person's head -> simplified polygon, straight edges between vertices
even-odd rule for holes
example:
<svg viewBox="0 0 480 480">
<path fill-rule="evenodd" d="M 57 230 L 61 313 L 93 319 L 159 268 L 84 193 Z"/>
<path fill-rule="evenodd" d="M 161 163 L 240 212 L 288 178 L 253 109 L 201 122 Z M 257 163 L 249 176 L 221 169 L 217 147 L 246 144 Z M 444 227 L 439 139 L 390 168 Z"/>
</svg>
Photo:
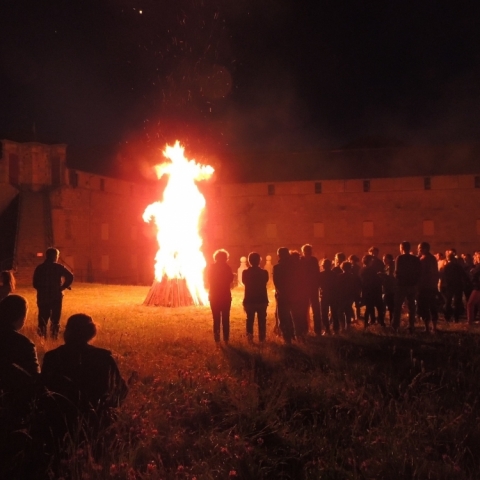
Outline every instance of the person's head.
<svg viewBox="0 0 480 480">
<path fill-rule="evenodd" d="M 369 248 L 368 252 L 371 256 L 376 257 L 378 256 L 379 252 L 379 251 L 378 247 L 374 246 L 373 246 Z"/>
<path fill-rule="evenodd" d="M 474 264 L 480 264 L 480 251 L 475 251 L 474 256 Z"/>
<path fill-rule="evenodd" d="M 28 312 L 28 304 L 26 299 L 19 295 L 9 295 L 0 302 L 0 329 L 12 330 L 19 331 L 23 326 Z"/>
<path fill-rule="evenodd" d="M 451 252 L 449 253 L 448 254 L 446 258 L 448 263 L 449 262 L 450 264 L 450 262 L 454 262 L 456 259 L 455 253 Z"/>
<path fill-rule="evenodd" d="M 290 252 L 288 248 L 286 247 L 280 247 L 277 251 L 277 255 L 280 261 L 283 261 L 288 260 L 290 256 Z"/>
<path fill-rule="evenodd" d="M 248 257 L 248 263 L 253 267 L 258 267 L 260 264 L 261 259 L 260 255 L 256 252 L 251 252 Z"/>
<path fill-rule="evenodd" d="M 394 261 L 393 255 L 391 254 L 385 254 L 383 257 L 383 261 L 385 265 L 391 265 Z"/>
<path fill-rule="evenodd" d="M 313 252 L 313 250 L 312 245 L 308 244 L 304 244 L 301 249 L 302 253 L 305 257 L 311 257 Z"/>
<path fill-rule="evenodd" d="M 15 279 L 12 271 L 10 270 L 6 270 L 1 272 L 1 278 L 3 286 L 9 286 L 11 291 L 12 293 L 15 289 Z"/>
<path fill-rule="evenodd" d="M 325 271 L 330 271 L 332 267 L 332 262 L 330 259 L 326 258 L 324 258 L 321 262 L 321 268 Z"/>
<path fill-rule="evenodd" d="M 229 256 L 228 252 L 224 249 L 218 249 L 213 255 L 214 261 L 217 263 L 225 263 L 228 261 L 229 257 Z"/>
<path fill-rule="evenodd" d="M 341 263 L 341 268 L 343 272 L 347 273 L 351 272 L 352 266 L 352 265 L 349 261 L 345 261 Z"/>
<path fill-rule="evenodd" d="M 340 264 L 346 260 L 346 255 L 342 252 L 338 252 L 337 254 L 336 252 L 334 259 L 336 267 L 337 266 L 342 265 Z"/>
<path fill-rule="evenodd" d="M 369 254 L 362 256 L 362 264 L 366 267 L 370 266 L 371 265 L 373 260 L 373 256 Z"/>
<path fill-rule="evenodd" d="M 406 241 L 402 241 L 400 245 L 400 252 L 404 254 L 409 254 L 411 249 L 411 247 L 410 242 Z"/>
<path fill-rule="evenodd" d="M 443 261 L 445 259 L 445 255 L 441 252 L 438 252 L 434 255 L 438 262 L 439 261 Z"/>
<path fill-rule="evenodd" d="M 451 252 L 455 257 L 457 256 L 457 252 L 455 248 L 449 248 L 451 249 L 447 249 L 445 253 L 445 258 L 449 259 L 448 258 L 448 256 Z"/>
<path fill-rule="evenodd" d="M 50 262 L 57 262 L 59 257 L 59 250 L 53 247 L 51 247 L 47 249 L 45 255 L 46 260 Z"/>
<path fill-rule="evenodd" d="M 288 253 L 290 253 L 290 257 L 292 261 L 297 262 L 295 261 L 300 261 L 300 256 L 301 258 L 300 252 L 297 251 L 299 250 L 292 250 Z"/>
<path fill-rule="evenodd" d="M 473 265 L 473 256 L 469 253 L 464 253 L 463 255 L 462 253 L 462 258 L 465 264 L 466 265 L 470 266 Z"/>
<path fill-rule="evenodd" d="M 421 255 L 425 255 L 430 252 L 430 244 L 427 242 L 421 242 L 418 246 L 418 254 Z"/>
<path fill-rule="evenodd" d="M 358 264 L 360 260 L 356 255 L 353 254 L 348 257 L 348 261 L 353 265 Z"/>
<path fill-rule="evenodd" d="M 75 314 L 69 317 L 67 321 L 64 333 L 64 339 L 66 344 L 76 344 L 81 345 L 86 344 L 96 336 L 97 328 L 91 316 L 81 313 L 78 314 Z"/>
</svg>

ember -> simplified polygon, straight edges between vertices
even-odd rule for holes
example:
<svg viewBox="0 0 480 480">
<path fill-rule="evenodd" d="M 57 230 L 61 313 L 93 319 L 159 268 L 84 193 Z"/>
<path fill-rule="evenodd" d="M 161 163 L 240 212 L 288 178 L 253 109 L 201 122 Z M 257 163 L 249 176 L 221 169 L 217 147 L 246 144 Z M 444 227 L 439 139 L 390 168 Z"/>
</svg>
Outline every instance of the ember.
<svg viewBox="0 0 480 480">
<path fill-rule="evenodd" d="M 163 153 L 172 162 L 156 165 L 158 179 L 167 174 L 169 178 L 163 196 L 163 201 L 155 202 L 147 207 L 143 216 L 144 221 L 148 222 L 153 219 L 157 227 L 157 239 L 159 246 L 155 261 L 155 280 L 144 302 L 145 305 L 165 306 L 170 307 L 206 304 L 208 300 L 203 281 L 203 272 L 206 266 L 206 261 L 201 251 L 202 239 L 199 233 L 199 220 L 205 205 L 205 199 L 194 182 L 208 179 L 214 171 L 212 167 L 197 164 L 194 160 L 187 160 L 184 155 L 184 149 L 177 141 L 173 147 L 168 145 Z"/>
</svg>

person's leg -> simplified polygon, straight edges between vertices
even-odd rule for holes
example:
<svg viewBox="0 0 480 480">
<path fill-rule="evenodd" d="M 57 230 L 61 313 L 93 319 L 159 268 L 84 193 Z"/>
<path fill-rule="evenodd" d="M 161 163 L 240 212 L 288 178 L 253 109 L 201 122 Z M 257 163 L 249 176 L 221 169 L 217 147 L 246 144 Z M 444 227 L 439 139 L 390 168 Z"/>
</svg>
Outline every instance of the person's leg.
<svg viewBox="0 0 480 480">
<path fill-rule="evenodd" d="M 312 309 L 313 317 L 313 324 L 315 334 L 321 334 L 322 328 L 322 318 L 320 308 L 318 289 L 311 292 L 310 297 L 310 304 Z"/>
<path fill-rule="evenodd" d="M 378 322 L 381 326 L 385 326 L 385 320 L 384 322 L 385 316 L 385 309 L 381 293 L 376 296 L 375 302 L 375 306 L 377 310 Z"/>
<path fill-rule="evenodd" d="M 46 337 L 47 333 L 47 326 L 51 313 L 51 306 L 48 304 L 37 304 L 38 308 L 38 327 L 37 331 L 38 335 L 42 337 Z"/>
<path fill-rule="evenodd" d="M 397 287 L 394 294 L 394 312 L 393 327 L 395 331 L 399 330 L 401 317 L 402 307 L 405 297 L 403 289 L 401 287 Z"/>
<path fill-rule="evenodd" d="M 469 299 L 467 303 L 467 320 L 470 324 L 474 322 L 476 314 L 476 310 L 480 304 L 480 290 L 472 290 Z"/>
<path fill-rule="evenodd" d="M 282 335 L 286 343 L 289 344 L 291 343 L 294 333 L 293 322 L 290 309 L 290 306 L 288 302 L 282 299 L 278 300 L 278 312 L 279 324 Z"/>
<path fill-rule="evenodd" d="M 414 331 L 415 324 L 416 306 L 415 302 L 416 298 L 416 294 L 415 287 L 409 287 L 407 291 L 407 303 L 409 319 L 409 327 L 410 333 L 413 333 Z"/>
<path fill-rule="evenodd" d="M 246 315 L 246 335 L 249 342 L 253 341 L 253 330 L 255 314 L 255 309 L 256 308 L 251 305 L 245 305 L 244 308 Z"/>
<path fill-rule="evenodd" d="M 429 331 L 430 317 L 430 308 L 428 295 L 428 291 L 425 289 L 421 289 L 418 294 L 417 305 L 418 309 L 418 313 L 420 317 L 424 322 L 426 331 Z"/>
<path fill-rule="evenodd" d="M 321 301 L 321 315 L 324 328 L 324 329 L 326 333 L 330 333 L 330 326 L 329 315 L 330 303 L 327 298 L 323 297 Z"/>
<path fill-rule="evenodd" d="M 259 341 L 263 343 L 266 339 L 266 329 L 267 309 L 267 305 L 262 304 L 257 306 L 257 312 L 258 323 Z"/>
<path fill-rule="evenodd" d="M 454 294 L 453 298 L 454 304 L 453 315 L 454 313 L 454 320 L 457 324 L 459 320 L 463 309 L 463 291 L 456 291 Z"/>
<path fill-rule="evenodd" d="M 346 329 L 349 330 L 351 326 L 352 320 L 354 318 L 353 303 L 353 299 L 352 301 L 348 301 L 345 307 L 345 315 L 346 325 Z"/>
<path fill-rule="evenodd" d="M 451 319 L 453 311 L 452 306 L 453 293 L 448 290 L 446 290 L 444 294 L 444 313 L 445 319 L 448 323 Z"/>
<path fill-rule="evenodd" d="M 223 336 L 223 340 L 226 342 L 230 341 L 229 340 L 230 326 L 230 316 L 231 302 L 230 302 L 222 307 L 222 318 Z"/>
<path fill-rule="evenodd" d="M 219 306 L 215 303 L 210 303 L 212 313 L 213 321 L 213 329 L 214 339 L 217 344 L 220 340 L 220 330 L 221 314 L 221 310 Z"/>
<path fill-rule="evenodd" d="M 62 302 L 63 298 L 60 299 L 52 303 L 50 333 L 52 338 L 56 339 L 58 337 L 62 307 Z"/>
<path fill-rule="evenodd" d="M 339 303 L 337 299 L 333 299 L 331 303 L 331 313 L 333 329 L 335 333 L 338 333 L 340 328 L 339 317 L 339 312 L 338 314 L 339 307 Z"/>
</svg>

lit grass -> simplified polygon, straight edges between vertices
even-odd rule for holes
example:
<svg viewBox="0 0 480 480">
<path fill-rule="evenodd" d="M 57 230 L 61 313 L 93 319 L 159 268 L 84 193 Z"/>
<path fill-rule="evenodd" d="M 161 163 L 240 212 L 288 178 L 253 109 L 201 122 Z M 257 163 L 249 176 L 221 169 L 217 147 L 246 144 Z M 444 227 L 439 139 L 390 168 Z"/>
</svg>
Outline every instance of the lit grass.
<svg viewBox="0 0 480 480">
<path fill-rule="evenodd" d="M 112 350 L 126 379 L 132 378 L 128 399 L 120 410 L 115 439 L 110 449 L 96 462 L 82 452 L 75 454 L 66 466 L 73 478 L 296 479 L 430 479 L 476 479 L 480 477 L 480 412 L 479 403 L 480 383 L 479 338 L 476 332 L 467 332 L 463 325 L 441 325 L 440 335 L 395 336 L 377 326 L 365 334 L 359 324 L 349 336 L 308 338 L 306 345 L 287 347 L 273 333 L 273 302 L 269 308 L 267 341 L 264 346 L 250 345 L 245 340 L 245 322 L 241 304 L 242 290 L 235 291 L 232 311 L 230 348 L 215 349 L 213 339 L 211 314 L 208 306 L 171 309 L 141 306 L 148 289 L 144 287 L 76 284 L 64 299 L 63 322 L 72 313 L 84 312 L 93 316 L 100 329 L 94 344 Z M 62 342 L 48 340 L 41 345 L 35 335 L 36 313 L 33 290 L 18 290 L 29 298 L 31 307 L 24 333 L 37 342 L 39 357 Z"/>
</svg>

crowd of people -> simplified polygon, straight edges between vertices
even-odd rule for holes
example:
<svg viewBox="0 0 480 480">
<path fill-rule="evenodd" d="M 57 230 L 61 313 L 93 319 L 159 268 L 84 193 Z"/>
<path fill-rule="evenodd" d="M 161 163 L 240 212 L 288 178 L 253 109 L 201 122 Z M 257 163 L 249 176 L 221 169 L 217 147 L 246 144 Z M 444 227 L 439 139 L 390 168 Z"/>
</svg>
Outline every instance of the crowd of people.
<svg viewBox="0 0 480 480">
<path fill-rule="evenodd" d="M 46 353 L 40 368 L 34 343 L 19 332 L 24 325 L 28 310 L 27 300 L 22 296 L 15 294 L 15 284 L 12 272 L 2 272 L 3 286 L 0 304 L 0 422 L 2 426 L 0 437 L 0 478 L 35 478 L 35 471 L 43 467 L 55 472 L 67 449 L 75 442 L 97 438 L 100 431 L 104 432 L 114 419 L 116 409 L 125 398 L 128 390 L 127 386 L 110 351 L 93 346 L 89 342 L 96 336 L 97 328 L 92 318 L 82 312 L 68 317 L 64 332 L 64 344 Z M 50 247 L 46 253 L 45 260 L 34 272 L 33 285 L 37 292 L 38 322 L 38 336 L 45 339 L 49 321 L 51 338 L 57 339 L 59 331 L 63 293 L 73 282 L 73 274 L 58 262 L 59 251 Z"/>
<path fill-rule="evenodd" d="M 446 322 L 458 322 L 465 311 L 469 325 L 473 323 L 480 306 L 480 251 L 470 254 L 457 255 L 456 250 L 452 248 L 443 253 L 432 254 L 428 242 L 421 242 L 414 253 L 409 242 L 405 241 L 400 244 L 400 255 L 385 254 L 381 259 L 378 247 L 372 246 L 361 259 L 355 255 L 346 256 L 343 252 L 337 252 L 333 260 L 325 258 L 320 261 L 314 256 L 312 246 L 308 244 L 304 245 L 300 252 L 283 247 L 277 250 L 278 260 L 272 272 L 276 304 L 276 330 L 288 345 L 293 339 L 303 343 L 310 330 L 317 335 L 337 334 L 350 329 L 352 323 L 362 321 L 365 329 L 374 324 L 386 327 L 386 317 L 393 331 L 398 332 L 403 308 L 408 311 L 408 330 L 413 334 L 416 317 L 421 319 L 427 332 L 436 332 L 440 313 Z M 253 252 L 248 257 L 248 268 L 242 272 L 241 281 L 245 288 L 243 304 L 246 315 L 246 334 L 249 341 L 253 341 L 253 328 L 256 315 L 260 342 L 265 341 L 268 299 L 267 288 L 269 273 L 260 267 L 261 259 L 259 253 Z M 208 270 L 207 277 L 210 287 L 210 302 L 214 323 L 214 339 L 217 345 L 220 341 L 220 326 L 223 330 L 223 340 L 228 344 L 230 327 L 231 286 L 234 275 L 228 264 L 228 252 L 222 249 L 214 253 L 214 262 Z"/>
</svg>

